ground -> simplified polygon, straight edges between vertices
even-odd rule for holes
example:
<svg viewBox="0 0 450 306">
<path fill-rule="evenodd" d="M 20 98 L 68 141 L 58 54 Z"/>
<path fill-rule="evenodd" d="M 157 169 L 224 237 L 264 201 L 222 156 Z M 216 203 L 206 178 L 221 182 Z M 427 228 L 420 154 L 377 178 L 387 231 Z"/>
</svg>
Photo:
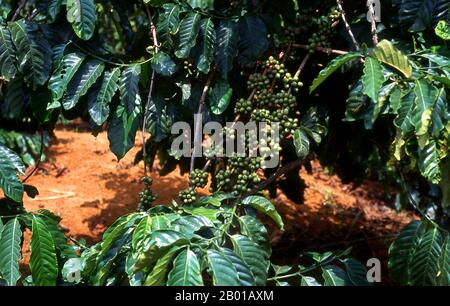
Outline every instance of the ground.
<svg viewBox="0 0 450 306">
<path fill-rule="evenodd" d="M 139 141 L 120 163 L 110 151 L 106 133 L 100 133 L 96 138 L 88 132 L 71 129 L 58 128 L 55 132 L 55 139 L 46 153 L 47 161 L 41 164 L 38 171 L 28 182 L 38 188 L 40 194 L 35 199 L 25 198 L 24 203 L 27 210 L 48 209 L 62 217 L 62 225 L 68 235 L 76 239 L 83 238 L 90 243 L 99 241 L 103 233 L 119 216 L 133 211 L 137 208 L 138 195 L 142 188 L 140 181 L 143 171 L 142 163 L 134 166 L 134 157 L 139 148 Z M 306 184 L 305 203 L 294 203 L 279 191 L 274 203 L 285 221 L 286 231 L 280 232 L 268 220 L 275 261 L 279 263 L 294 262 L 298 254 L 305 251 L 322 251 L 353 246 L 355 254 L 362 260 L 377 256 L 385 264 L 388 245 L 401 228 L 415 217 L 412 213 L 396 212 L 387 204 L 382 182 L 365 182 L 356 188 L 350 184 L 343 184 L 338 177 L 326 175 L 318 162 L 313 162 L 313 171 L 309 174 L 303 168 L 300 173 Z M 153 189 L 159 196 L 157 203 L 170 203 L 177 195 L 179 190 L 187 186 L 187 176 L 181 176 L 178 171 L 162 177 L 155 170 Z M 24 262 L 29 255 L 27 242 L 24 246 Z M 29 240 L 29 233 L 24 236 Z"/>
</svg>

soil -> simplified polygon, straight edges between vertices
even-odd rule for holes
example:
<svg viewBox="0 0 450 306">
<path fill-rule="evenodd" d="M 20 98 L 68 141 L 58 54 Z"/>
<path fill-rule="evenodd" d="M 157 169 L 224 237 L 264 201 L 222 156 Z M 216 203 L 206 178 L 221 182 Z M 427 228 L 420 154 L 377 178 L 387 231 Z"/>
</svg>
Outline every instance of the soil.
<svg viewBox="0 0 450 306">
<path fill-rule="evenodd" d="M 55 139 L 46 153 L 47 161 L 41 164 L 36 174 L 29 179 L 28 183 L 37 187 L 40 194 L 34 199 L 25 197 L 24 204 L 27 210 L 48 209 L 62 217 L 62 225 L 69 235 L 76 239 L 82 238 L 91 243 L 99 241 L 105 230 L 121 215 L 132 212 L 137 208 L 138 195 L 142 188 L 140 181 L 143 171 L 143 164 L 134 165 L 134 156 L 139 150 L 139 135 L 134 147 L 119 163 L 110 150 L 106 133 L 100 133 L 96 138 L 88 132 L 82 130 L 58 128 L 55 132 Z M 300 204 L 292 202 L 280 191 L 274 201 L 285 222 L 285 231 L 281 232 L 267 219 L 274 252 L 274 260 L 278 263 L 294 262 L 302 252 L 341 249 L 352 246 L 355 254 L 363 262 L 371 257 L 377 257 L 385 264 L 388 245 L 400 229 L 415 217 L 412 213 L 398 212 L 391 208 L 386 198 L 383 184 L 379 182 L 367 181 L 357 187 L 350 184 L 343 184 L 337 176 L 326 175 L 318 162 L 312 162 L 312 173 L 301 169 L 301 176 L 306 183 L 305 202 Z M 152 175 L 154 192 L 159 195 L 157 202 L 161 204 L 170 203 L 177 195 L 179 190 L 187 187 L 187 175 L 181 176 L 177 170 L 166 176 L 159 176 L 155 170 Z M 24 247 L 24 263 L 29 257 L 28 243 Z M 29 233 L 24 236 L 29 240 Z"/>
</svg>

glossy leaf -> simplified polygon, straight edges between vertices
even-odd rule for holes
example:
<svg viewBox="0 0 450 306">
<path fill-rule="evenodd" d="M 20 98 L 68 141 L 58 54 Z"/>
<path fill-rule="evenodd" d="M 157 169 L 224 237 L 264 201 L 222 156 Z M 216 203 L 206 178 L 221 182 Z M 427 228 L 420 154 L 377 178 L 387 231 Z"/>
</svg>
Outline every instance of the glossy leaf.
<svg viewBox="0 0 450 306">
<path fill-rule="evenodd" d="M 383 69 L 382 65 L 377 61 L 379 60 L 369 57 L 367 57 L 364 64 L 364 74 L 363 79 L 364 89 L 364 93 L 371 98 L 374 103 L 378 102 L 379 93 L 384 82 Z"/>
<path fill-rule="evenodd" d="M 105 72 L 102 81 L 99 91 L 94 93 L 89 96 L 88 103 L 88 110 L 90 115 L 92 119 L 96 124 L 100 126 L 107 120 L 110 113 L 110 105 L 113 98 L 118 88 L 118 83 L 120 76 L 120 69 L 118 68 L 113 69 L 113 70 Z"/>
<path fill-rule="evenodd" d="M 201 15 L 193 12 L 187 15 L 180 23 L 179 32 L 179 43 L 178 48 L 175 54 L 179 58 L 184 58 L 188 57 L 190 52 L 191 48 L 195 46 L 196 40 L 199 31 Z"/>
<path fill-rule="evenodd" d="M 53 99 L 58 100 L 62 98 L 66 90 L 69 83 L 81 65 L 84 59 L 84 55 L 80 53 L 69 53 L 62 58 L 57 70 L 53 74 L 50 79 L 48 83 L 48 88 L 51 90 Z"/>
<path fill-rule="evenodd" d="M 97 20 L 96 5 L 94 0 L 67 0 L 67 19 L 72 25 L 72 27 L 77 36 L 84 40 L 89 40 L 93 36 L 95 29 Z"/>
<path fill-rule="evenodd" d="M 412 67 L 407 56 L 402 53 L 398 48 L 393 45 L 393 43 L 387 40 L 382 40 L 373 50 L 373 56 L 383 63 L 390 67 L 395 69 L 399 72 L 405 77 L 407 78 L 411 77 L 412 73 Z"/>
<path fill-rule="evenodd" d="M 10 29 L 7 27 L 0 26 L 0 73 L 6 81 L 8 81 L 14 78 L 17 72 L 16 53 L 12 40 Z"/>
<path fill-rule="evenodd" d="M 282 219 L 278 212 L 277 212 L 275 207 L 269 200 L 264 197 L 260 196 L 248 196 L 241 202 L 245 205 L 248 205 L 258 211 L 270 217 L 277 225 L 281 230 L 284 230 L 284 224 Z"/>
<path fill-rule="evenodd" d="M 19 261 L 21 258 L 21 244 L 22 232 L 18 217 L 12 219 L 5 224 L 1 235 L 0 244 L 0 273 L 5 281 L 10 286 L 15 286 L 17 282 L 21 276 L 19 269 Z"/>
<path fill-rule="evenodd" d="M 173 262 L 173 267 L 168 276 L 167 285 L 170 286 L 199 286 L 203 285 L 203 283 L 199 261 L 195 253 L 188 248 L 180 252 L 177 256 Z"/>
</svg>

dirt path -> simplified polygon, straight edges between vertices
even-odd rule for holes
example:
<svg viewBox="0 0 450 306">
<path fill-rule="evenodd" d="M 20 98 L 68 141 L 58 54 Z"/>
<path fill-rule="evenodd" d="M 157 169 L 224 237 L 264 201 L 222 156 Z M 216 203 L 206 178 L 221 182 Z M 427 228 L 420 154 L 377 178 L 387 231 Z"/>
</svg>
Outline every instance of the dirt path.
<svg viewBox="0 0 450 306">
<path fill-rule="evenodd" d="M 75 239 L 83 238 L 90 242 L 95 242 L 101 239 L 102 234 L 119 216 L 133 211 L 137 208 L 138 195 L 142 187 L 139 179 L 142 174 L 142 163 L 138 165 L 133 164 L 135 154 L 139 149 L 139 142 L 119 163 L 110 151 L 106 133 L 100 133 L 96 138 L 87 132 L 66 131 L 60 129 L 55 132 L 57 138 L 47 153 L 48 158 L 36 175 L 30 179 L 29 183 L 36 186 L 41 194 L 34 199 L 25 198 L 26 210 L 49 209 L 62 217 L 62 224 Z M 352 245 L 363 258 L 375 256 L 385 258 L 389 242 L 398 231 L 413 218 L 412 214 L 398 213 L 387 207 L 383 199 L 382 184 L 375 182 L 367 182 L 357 188 L 341 183 L 338 177 L 326 175 L 318 163 L 314 161 L 312 175 L 302 169 L 301 175 L 307 185 L 304 205 L 300 205 L 288 200 L 285 195 L 279 193 L 274 202 L 285 220 L 287 230 L 282 234 L 269 223 L 274 249 L 274 256 L 279 262 L 290 261 L 295 254 L 311 249 L 322 250 L 341 248 Z M 159 196 L 158 203 L 168 203 L 177 196 L 179 190 L 187 186 L 187 176 L 181 176 L 177 171 L 163 177 L 154 173 L 154 190 Z M 290 254 L 291 258 L 286 258 L 286 254 Z"/>
</svg>

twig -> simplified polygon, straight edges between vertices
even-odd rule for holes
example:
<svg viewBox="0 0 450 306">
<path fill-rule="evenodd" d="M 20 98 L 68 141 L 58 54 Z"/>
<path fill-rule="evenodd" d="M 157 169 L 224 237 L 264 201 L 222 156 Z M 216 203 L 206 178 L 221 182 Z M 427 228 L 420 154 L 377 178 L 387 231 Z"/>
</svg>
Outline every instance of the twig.
<svg viewBox="0 0 450 306">
<path fill-rule="evenodd" d="M 210 72 L 208 78 L 204 87 L 202 93 L 201 97 L 199 101 L 199 105 L 197 113 L 197 115 L 201 115 L 203 112 L 203 110 L 207 94 L 217 68 L 216 69 L 216 65 Z M 201 127 L 202 123 L 201 120 L 197 120 L 197 121 L 194 128 L 194 149 L 191 156 L 190 167 L 190 172 L 191 174 L 194 170 L 195 160 L 195 156 L 196 150 L 195 152 L 196 145 L 195 140 L 196 140 L 199 133 L 201 133 Z"/>
<path fill-rule="evenodd" d="M 144 167 L 144 177 L 147 177 L 147 160 L 146 162 L 147 157 L 146 144 L 145 133 L 147 122 L 152 96 L 154 85 L 156 75 L 155 70 L 152 70 L 151 78 L 150 82 L 148 95 L 147 97 L 147 101 L 144 108 L 144 113 L 142 127 L 142 147 Z M 156 28 L 153 21 L 149 8 L 144 4 L 146 11 L 150 24 L 150 31 L 153 38 L 153 43 L 155 50 L 156 54 L 159 50 L 159 45 L 156 33 Z"/>
<path fill-rule="evenodd" d="M 264 189 L 278 178 L 290 171 L 302 165 L 305 160 L 301 160 L 296 160 L 285 165 L 280 168 L 273 174 L 267 179 L 262 182 L 249 192 L 242 196 L 243 198 L 247 196 L 253 195 L 260 191 Z"/>
<path fill-rule="evenodd" d="M 44 134 L 42 130 L 40 132 L 41 139 L 40 140 L 40 149 L 39 158 L 33 170 L 22 180 L 22 184 L 23 184 L 36 172 L 40 165 L 43 154 L 44 140 Z"/>
<path fill-rule="evenodd" d="M 26 0 L 22 0 L 19 4 L 19 5 L 14 14 L 11 20 L 11 22 L 14 22 L 17 18 L 19 15 L 21 11 L 24 7 L 26 3 Z"/>
<path fill-rule="evenodd" d="M 378 42 L 377 28 L 376 24 L 374 6 L 374 2 L 371 0 L 369 0 L 367 3 L 369 11 L 369 13 L 371 16 L 371 29 L 372 39 L 375 46 L 377 45 L 379 41 Z"/>
<path fill-rule="evenodd" d="M 339 10 L 340 10 L 342 19 L 345 25 L 347 31 L 356 49 L 357 50 L 359 51 L 360 50 L 360 46 L 355 37 L 348 22 L 346 17 L 345 12 L 342 6 L 342 1 L 340 0 L 336 0 L 337 5 Z"/>
<path fill-rule="evenodd" d="M 333 49 L 329 48 L 321 47 L 315 47 L 314 50 L 325 53 L 330 54 L 334 54 L 341 55 L 349 53 L 346 51 Z M 299 44 L 293 44 L 292 47 L 302 49 L 308 50 L 308 46 L 307 45 Z"/>
</svg>

